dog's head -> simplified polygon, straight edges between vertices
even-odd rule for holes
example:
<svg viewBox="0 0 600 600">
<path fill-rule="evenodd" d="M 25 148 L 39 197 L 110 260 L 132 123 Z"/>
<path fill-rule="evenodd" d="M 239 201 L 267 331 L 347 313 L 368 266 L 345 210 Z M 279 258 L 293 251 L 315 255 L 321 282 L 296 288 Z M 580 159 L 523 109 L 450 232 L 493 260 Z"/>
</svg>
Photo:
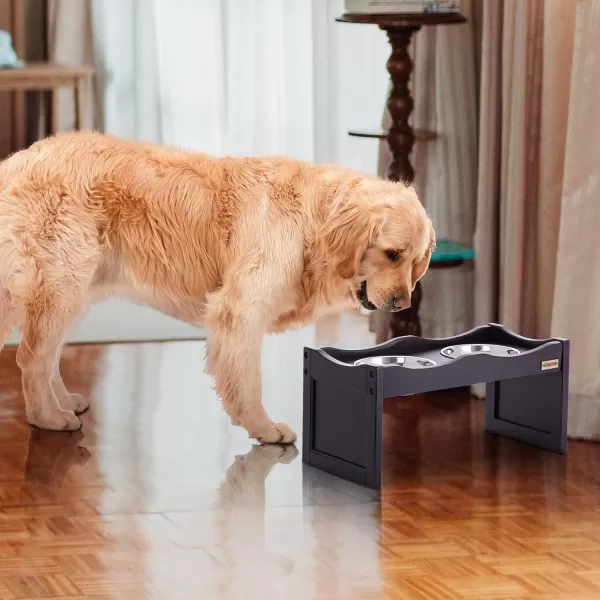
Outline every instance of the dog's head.
<svg viewBox="0 0 600 600">
<path fill-rule="evenodd" d="M 356 187 L 350 197 L 333 209 L 325 224 L 324 239 L 330 261 L 338 276 L 348 280 L 353 292 L 362 306 L 369 310 L 381 309 L 389 312 L 393 312 L 410 307 L 412 293 L 417 282 L 427 271 L 435 244 L 434 228 L 414 190 L 399 183 L 369 180 Z"/>
</svg>

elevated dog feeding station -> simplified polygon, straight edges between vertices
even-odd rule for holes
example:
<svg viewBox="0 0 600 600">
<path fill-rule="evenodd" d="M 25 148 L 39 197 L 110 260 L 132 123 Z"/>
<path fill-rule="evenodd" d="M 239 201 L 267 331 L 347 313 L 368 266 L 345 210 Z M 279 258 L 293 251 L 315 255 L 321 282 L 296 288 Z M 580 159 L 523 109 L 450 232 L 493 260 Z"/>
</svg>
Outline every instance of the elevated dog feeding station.
<svg viewBox="0 0 600 600">
<path fill-rule="evenodd" d="M 504 326 L 492 323 L 451 338 L 431 339 L 409 336 L 397 338 L 370 349 L 348 350 L 332 348 L 304 348 L 303 461 L 312 466 L 358 484 L 376 489 L 381 487 L 383 399 L 403 396 L 486 382 L 485 431 L 557 453 L 566 452 L 569 360 L 569 341 L 561 338 L 535 340 L 519 336 Z"/>
</svg>

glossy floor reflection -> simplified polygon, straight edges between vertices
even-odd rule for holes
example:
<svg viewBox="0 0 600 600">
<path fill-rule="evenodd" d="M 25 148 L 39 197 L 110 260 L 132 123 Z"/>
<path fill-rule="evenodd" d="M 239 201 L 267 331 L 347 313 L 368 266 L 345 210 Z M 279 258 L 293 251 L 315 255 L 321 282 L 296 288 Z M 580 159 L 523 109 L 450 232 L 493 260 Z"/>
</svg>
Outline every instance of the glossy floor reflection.
<svg viewBox="0 0 600 600">
<path fill-rule="evenodd" d="M 483 434 L 483 404 L 467 396 L 435 396 L 386 401 L 384 487 L 381 496 L 303 466 L 296 448 L 258 447 L 226 419 L 203 371 L 204 344 L 200 342 L 70 347 L 64 353 L 64 379 L 72 390 L 90 395 L 93 401 L 82 431 L 73 435 L 32 430 L 26 424 L 13 348 L 0 355 L 0 598 L 244 599 L 262 598 L 309 599 L 600 598 L 600 445 L 571 443 L 566 459 Z M 266 403 L 273 416 L 301 429 L 301 352 L 304 344 L 362 345 L 371 343 L 364 320 L 347 315 L 308 329 L 268 339 L 264 351 Z"/>
</svg>

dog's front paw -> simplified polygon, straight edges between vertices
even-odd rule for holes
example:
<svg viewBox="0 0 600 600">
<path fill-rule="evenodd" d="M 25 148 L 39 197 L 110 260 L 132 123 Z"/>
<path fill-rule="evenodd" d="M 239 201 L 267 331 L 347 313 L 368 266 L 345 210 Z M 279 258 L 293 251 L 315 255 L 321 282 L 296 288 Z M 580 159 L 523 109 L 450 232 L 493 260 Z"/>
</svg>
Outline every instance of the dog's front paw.
<svg viewBox="0 0 600 600">
<path fill-rule="evenodd" d="M 78 431 L 81 427 L 82 423 L 73 411 L 63 410 L 58 410 L 47 414 L 46 413 L 34 414 L 30 415 L 28 419 L 30 424 L 44 430 L 67 431 Z"/>
<path fill-rule="evenodd" d="M 62 409 L 73 412 L 76 414 L 80 414 L 86 411 L 89 407 L 89 403 L 85 397 L 80 394 L 75 393 L 69 394 L 60 398 L 60 404 Z"/>
<path fill-rule="evenodd" d="M 287 425 L 283 423 L 276 423 L 269 421 L 259 428 L 258 431 L 250 433 L 250 437 L 253 437 L 263 444 L 293 444 L 297 438 L 296 433 Z"/>
<path fill-rule="evenodd" d="M 299 453 L 295 445 L 290 444 L 282 445 L 267 444 L 265 445 L 253 445 L 251 450 L 246 456 L 238 457 L 247 462 L 252 462 L 269 464 L 273 466 L 277 464 L 289 464 L 295 460 Z"/>
<path fill-rule="evenodd" d="M 297 449 L 294 445 L 288 444 L 279 448 L 280 452 L 277 458 L 277 464 L 289 464 L 295 460 L 299 454 Z M 275 447 L 273 446 L 265 446 L 265 448 Z"/>
</svg>

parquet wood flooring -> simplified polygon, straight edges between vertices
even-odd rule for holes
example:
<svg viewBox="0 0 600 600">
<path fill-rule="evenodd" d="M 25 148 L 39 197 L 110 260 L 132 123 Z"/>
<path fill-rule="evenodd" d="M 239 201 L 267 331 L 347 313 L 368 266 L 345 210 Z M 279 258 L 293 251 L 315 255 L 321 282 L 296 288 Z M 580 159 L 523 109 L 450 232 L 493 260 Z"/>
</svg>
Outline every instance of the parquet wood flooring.
<svg viewBox="0 0 600 600">
<path fill-rule="evenodd" d="M 68 387 L 92 397 L 82 432 L 67 434 L 32 430 L 25 422 L 19 374 L 11 347 L 0 354 L 0 600 L 33 599 L 192 599 L 445 600 L 485 599 L 562 600 L 600 599 L 600 444 L 571 442 L 566 458 L 483 434 L 483 403 L 466 395 L 415 397 L 385 401 L 384 487 L 380 496 L 302 465 L 297 449 L 253 446 L 240 429 L 231 428 L 215 398 L 210 379 L 202 373 L 203 343 L 182 343 L 69 347 L 65 352 L 62 374 Z M 363 322 L 345 321 L 268 340 L 265 358 L 280 361 L 266 378 L 264 393 L 269 410 L 298 429 L 301 424 L 301 376 L 297 368 L 301 346 L 315 341 L 361 343 Z"/>
</svg>

